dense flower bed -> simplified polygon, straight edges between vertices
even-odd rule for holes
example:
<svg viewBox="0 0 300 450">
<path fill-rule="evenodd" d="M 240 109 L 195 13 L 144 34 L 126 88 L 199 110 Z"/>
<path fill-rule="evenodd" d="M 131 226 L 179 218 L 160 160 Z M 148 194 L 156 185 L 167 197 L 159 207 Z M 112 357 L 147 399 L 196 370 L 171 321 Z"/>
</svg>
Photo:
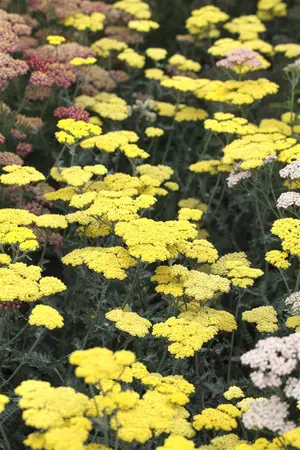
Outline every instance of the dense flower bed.
<svg viewBox="0 0 300 450">
<path fill-rule="evenodd" d="M 0 345 L 0 448 L 6 450 L 127 450 L 131 449 L 182 450 L 279 450 L 300 448 L 300 363 L 300 67 L 299 0 L 220 0 L 216 2 L 181 0 L 131 0 L 101 1 L 79 0 L 4 0 L 0 2 Z"/>
</svg>

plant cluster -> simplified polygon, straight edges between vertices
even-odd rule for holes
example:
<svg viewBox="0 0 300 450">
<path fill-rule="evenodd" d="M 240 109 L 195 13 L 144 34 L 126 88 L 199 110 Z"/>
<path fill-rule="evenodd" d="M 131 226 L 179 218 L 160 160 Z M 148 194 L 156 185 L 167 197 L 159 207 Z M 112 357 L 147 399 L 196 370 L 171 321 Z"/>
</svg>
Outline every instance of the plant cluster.
<svg viewBox="0 0 300 450">
<path fill-rule="evenodd" d="M 165 450 L 280 450 L 300 448 L 300 96 L 300 36 L 298 28 L 300 5 L 298 0 L 219 1 L 137 0 L 4 0 L 0 2 L 0 386 L 0 448 L 4 450 Z"/>
</svg>

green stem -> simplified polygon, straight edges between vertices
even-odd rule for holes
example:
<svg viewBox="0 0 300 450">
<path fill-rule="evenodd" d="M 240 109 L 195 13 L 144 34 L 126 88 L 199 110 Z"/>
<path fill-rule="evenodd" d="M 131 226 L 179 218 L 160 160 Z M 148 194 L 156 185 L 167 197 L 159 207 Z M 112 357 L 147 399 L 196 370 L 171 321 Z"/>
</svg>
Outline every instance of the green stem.
<svg viewBox="0 0 300 450">
<path fill-rule="evenodd" d="M 0 431 L 7 448 L 7 450 L 12 450 L 9 441 L 2 424 L 0 424 Z"/>
<path fill-rule="evenodd" d="M 8 342 L 4 343 L 6 344 L 0 347 L 0 351 L 4 349 L 4 348 L 8 348 L 8 346 L 17 340 L 17 339 L 29 326 L 28 321 L 23 328 Z"/>
<path fill-rule="evenodd" d="M 231 371 L 232 363 L 233 349 L 234 345 L 235 331 L 233 331 L 231 337 L 230 351 L 229 358 L 227 374 L 227 383 L 229 383 L 231 378 Z M 243 292 L 239 294 L 235 312 L 235 319 L 236 321 L 238 316 L 240 305 L 241 300 L 244 294 L 244 292 Z"/>
<path fill-rule="evenodd" d="M 109 281 L 108 280 L 103 283 L 100 297 L 98 303 L 95 315 L 95 319 L 91 320 L 89 327 L 85 336 L 82 344 L 81 349 L 84 349 L 93 330 L 95 323 L 97 323 L 98 318 L 102 304 L 104 299 L 109 285 Z"/>
<path fill-rule="evenodd" d="M 299 291 L 300 283 L 300 267 L 298 270 L 298 273 L 296 282 L 294 291 L 296 292 Z M 300 263 L 300 258 L 298 258 L 298 259 Z"/>
<path fill-rule="evenodd" d="M 29 350 L 28 353 L 25 354 L 25 357 L 27 357 L 33 352 L 44 336 L 46 331 L 44 328 L 39 334 L 37 337 L 37 338 L 32 346 Z M 23 366 L 24 364 L 24 358 L 19 365 L 8 379 L 4 381 L 0 387 L 0 390 L 12 380 L 18 373 Z"/>
</svg>

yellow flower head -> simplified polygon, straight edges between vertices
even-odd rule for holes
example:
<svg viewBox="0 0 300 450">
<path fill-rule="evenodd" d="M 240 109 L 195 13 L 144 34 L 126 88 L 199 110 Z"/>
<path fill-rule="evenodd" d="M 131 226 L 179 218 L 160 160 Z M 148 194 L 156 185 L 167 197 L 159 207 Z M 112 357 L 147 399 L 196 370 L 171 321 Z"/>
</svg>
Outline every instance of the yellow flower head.
<svg viewBox="0 0 300 450">
<path fill-rule="evenodd" d="M 50 45 L 58 46 L 65 42 L 65 38 L 63 36 L 55 35 L 49 35 L 48 37 L 47 35 L 47 40 Z"/>
<path fill-rule="evenodd" d="M 150 321 L 141 317 L 137 314 L 129 311 L 128 312 L 121 309 L 114 309 L 104 315 L 106 318 L 114 322 L 115 322 L 117 328 L 128 333 L 133 336 L 144 337 L 149 333 L 149 329 L 152 325 Z"/>
<path fill-rule="evenodd" d="M 234 399 L 241 398 L 245 397 L 244 393 L 241 388 L 240 388 L 237 386 L 230 386 L 227 391 L 223 394 L 226 400 L 230 400 Z"/>
<path fill-rule="evenodd" d="M 158 127 L 147 127 L 145 130 L 145 132 L 146 136 L 151 138 L 152 137 L 159 137 L 163 135 L 164 135 L 164 130 Z"/>
<path fill-rule="evenodd" d="M 81 265 L 86 264 L 89 269 L 95 271 L 93 272 L 101 273 L 108 279 L 119 279 L 124 280 L 127 276 L 125 270 L 136 265 L 137 263 L 130 255 L 127 249 L 116 247 L 103 248 L 99 247 L 90 247 L 74 250 L 62 258 L 62 262 L 67 265 L 71 265 L 75 267 Z"/>
<path fill-rule="evenodd" d="M 262 306 L 253 309 L 249 311 L 242 312 L 242 320 L 252 323 L 255 323 L 258 331 L 263 332 L 273 332 L 278 330 L 277 321 L 278 323 L 277 315 L 276 311 L 273 306 Z"/>
<path fill-rule="evenodd" d="M 96 347 L 88 350 L 78 350 L 71 354 L 69 358 L 70 364 L 77 366 L 75 370 L 76 377 L 83 378 L 86 383 L 96 384 L 108 380 L 119 380 L 125 368 L 135 362 L 135 356 L 132 352 L 123 350 L 113 353 L 110 349 Z"/>
<path fill-rule="evenodd" d="M 85 58 L 79 57 L 74 57 L 70 62 L 71 65 L 75 66 L 79 66 L 92 65 L 96 63 L 96 58 L 90 57 Z"/>
<path fill-rule="evenodd" d="M 7 395 L 0 394 L 0 414 L 4 411 L 5 407 L 5 406 L 9 401 L 9 397 L 5 396 Z"/>
<path fill-rule="evenodd" d="M 35 183 L 40 181 L 44 181 L 45 179 L 44 175 L 38 171 L 33 167 L 28 166 L 11 165 L 1 168 L 5 173 L 0 176 L 0 181 L 2 184 L 13 185 L 24 186 L 31 183 Z"/>
<path fill-rule="evenodd" d="M 159 61 L 165 59 L 167 55 L 167 50 L 162 48 L 158 48 L 153 47 L 146 49 L 145 53 L 148 57 L 155 61 Z"/>
<path fill-rule="evenodd" d="M 62 327 L 64 322 L 63 318 L 56 309 L 46 305 L 36 305 L 33 309 L 29 317 L 29 325 L 42 326 L 51 330 Z"/>
<path fill-rule="evenodd" d="M 121 52 L 123 53 L 119 53 L 118 58 L 119 60 L 124 61 L 131 67 L 138 68 L 140 69 L 144 67 L 145 63 L 145 57 L 136 52 L 132 49 L 130 48 L 126 48 L 126 49 Z"/>
<path fill-rule="evenodd" d="M 266 261 L 268 262 L 279 269 L 286 269 L 291 265 L 289 261 L 288 260 L 288 253 L 283 251 L 276 250 L 272 250 L 268 252 L 267 252 L 265 256 Z"/>
<path fill-rule="evenodd" d="M 155 30 L 159 28 L 159 24 L 157 22 L 150 20 L 130 20 L 128 23 L 128 28 L 141 32 L 147 33 L 151 31 L 151 30 Z"/>
</svg>

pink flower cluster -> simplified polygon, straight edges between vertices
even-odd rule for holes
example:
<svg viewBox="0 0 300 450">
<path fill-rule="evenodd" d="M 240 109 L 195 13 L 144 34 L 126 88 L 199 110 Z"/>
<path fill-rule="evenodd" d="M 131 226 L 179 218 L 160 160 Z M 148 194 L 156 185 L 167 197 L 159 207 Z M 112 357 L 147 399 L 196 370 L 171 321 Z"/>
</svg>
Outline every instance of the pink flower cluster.
<svg viewBox="0 0 300 450">
<path fill-rule="evenodd" d="M 0 134 L 0 144 L 4 144 L 5 142 L 5 138 L 1 132 Z"/>
<path fill-rule="evenodd" d="M 25 59 L 32 59 L 33 57 L 42 60 L 47 60 L 45 61 L 53 60 L 57 61 L 61 63 L 69 63 L 73 58 L 78 57 L 86 58 L 89 57 L 96 57 L 96 52 L 90 48 L 79 44 L 74 42 L 70 43 L 64 43 L 60 45 L 58 55 L 54 46 L 48 44 L 37 48 L 31 48 L 24 51 Z"/>
<path fill-rule="evenodd" d="M 300 291 L 293 293 L 285 299 L 285 304 L 291 315 L 300 315 Z"/>
<path fill-rule="evenodd" d="M 300 382 L 299 378 L 291 377 L 289 377 L 286 383 L 286 385 L 284 389 L 284 392 L 287 397 L 290 398 L 297 399 L 295 400 L 300 401 Z"/>
<path fill-rule="evenodd" d="M 28 84 L 25 89 L 25 98 L 32 101 L 43 101 L 50 97 L 52 92 L 52 88 L 48 87 L 44 87 L 34 86 L 30 84 Z"/>
<path fill-rule="evenodd" d="M 68 2 L 63 2 L 60 0 L 29 0 L 29 7 L 31 11 L 39 11 L 53 15 L 53 11 L 58 19 L 63 19 L 70 15 L 78 13 L 90 14 L 94 12 L 102 12 L 104 13 L 108 7 L 110 6 L 101 1 L 97 1 L 93 2 L 88 0 L 68 0 Z"/>
<path fill-rule="evenodd" d="M 242 180 L 250 178 L 252 174 L 250 170 L 245 171 L 235 172 L 233 171 L 227 178 L 227 184 L 229 188 L 232 188 L 242 181 Z"/>
<path fill-rule="evenodd" d="M 300 359 L 300 333 L 295 333 L 288 336 L 280 338 L 278 337 L 270 337 L 266 339 L 259 340 L 254 349 L 242 355 L 241 360 L 242 364 L 247 365 L 256 370 L 249 375 L 254 385 L 261 389 L 268 387 L 277 387 L 281 386 L 283 377 L 292 373 Z"/>
<path fill-rule="evenodd" d="M 90 114 L 82 108 L 74 105 L 73 105 L 69 107 L 57 107 L 53 112 L 53 116 L 58 118 L 60 119 L 67 118 L 71 118 L 77 120 L 88 121 L 90 117 Z"/>
<path fill-rule="evenodd" d="M 239 48 L 228 52 L 225 58 L 217 62 L 217 67 L 223 67 L 227 69 L 232 69 L 238 66 L 244 65 L 248 67 L 256 68 L 262 66 L 262 62 L 259 58 L 260 55 L 256 52 L 245 48 Z"/>
<path fill-rule="evenodd" d="M 76 80 L 76 69 L 72 65 L 63 63 L 56 62 L 48 65 L 47 71 L 36 71 L 32 73 L 29 82 L 31 85 L 41 87 L 50 87 L 54 85 L 60 88 L 68 89 Z"/>
<path fill-rule="evenodd" d="M 286 192 L 281 194 L 277 200 L 277 208 L 280 208 L 287 209 L 288 207 L 295 206 L 299 207 L 300 205 L 300 193 L 299 193 L 291 191 L 290 192 Z"/>
<path fill-rule="evenodd" d="M 23 160 L 17 155 L 11 152 L 0 152 L 0 164 L 1 166 L 12 165 L 20 165 L 20 166 L 24 164 Z"/>
<path fill-rule="evenodd" d="M 295 428 L 295 423 L 287 420 L 289 412 L 287 403 L 281 401 L 279 397 L 275 396 L 272 396 L 268 399 L 255 400 L 249 404 L 249 411 L 243 414 L 242 421 L 247 429 L 257 429 L 261 430 L 266 429 L 275 433 L 284 433 L 291 429 Z"/>
<path fill-rule="evenodd" d="M 17 114 L 16 119 L 16 123 L 18 126 L 26 128 L 26 131 L 30 134 L 36 135 L 34 134 L 36 134 L 43 128 L 44 124 L 43 120 L 41 118 L 34 116 L 28 116 L 21 114 Z"/>
<path fill-rule="evenodd" d="M 7 87 L 7 83 L 12 79 L 20 75 L 26 74 L 29 68 L 25 61 L 14 59 L 9 55 L 5 53 L 1 52 L 0 55 L 0 89 L 3 90 Z M 1 41 L 1 36 L 0 39 Z"/>
<path fill-rule="evenodd" d="M 23 143 L 19 142 L 16 147 L 16 152 L 20 157 L 25 158 L 28 154 L 32 152 L 33 149 L 32 144 L 28 143 Z"/>
<path fill-rule="evenodd" d="M 287 165 L 282 169 L 279 172 L 280 176 L 283 178 L 289 178 L 293 180 L 296 179 L 300 178 L 300 159 L 296 159 L 293 163 Z"/>
<path fill-rule="evenodd" d="M 0 52 L 7 53 L 12 53 L 16 51 L 18 47 L 19 36 L 30 36 L 31 32 L 31 27 L 26 24 L 24 18 L 17 14 L 10 14 L 0 8 Z"/>
</svg>

